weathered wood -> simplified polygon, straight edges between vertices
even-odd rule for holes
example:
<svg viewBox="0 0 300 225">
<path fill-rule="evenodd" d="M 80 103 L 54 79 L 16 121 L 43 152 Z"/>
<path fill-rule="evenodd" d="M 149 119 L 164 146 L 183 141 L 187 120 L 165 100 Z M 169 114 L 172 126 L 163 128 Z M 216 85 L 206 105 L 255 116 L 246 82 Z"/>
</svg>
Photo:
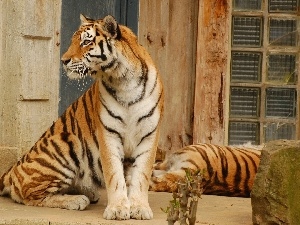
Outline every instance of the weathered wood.
<svg viewBox="0 0 300 225">
<path fill-rule="evenodd" d="M 160 148 L 167 150 L 177 149 L 192 142 L 193 107 L 194 89 L 196 37 L 197 31 L 197 15 L 198 1 L 192 0 L 187 0 L 183 2 L 182 0 L 140 0 L 140 6 L 139 29 L 139 40 L 149 51 L 163 78 L 165 90 L 165 109 L 161 132 Z"/>
<path fill-rule="evenodd" d="M 227 61 L 229 42 L 228 44 L 230 14 L 229 13 L 230 5 L 227 0 L 200 0 L 199 5 L 198 32 L 197 47 L 196 74 L 195 87 L 196 85 L 195 95 L 194 118 L 193 143 L 203 143 L 224 144 L 225 134 L 225 120 L 226 86 L 229 78 L 229 74 L 227 74 Z"/>
<path fill-rule="evenodd" d="M 0 108 L 0 148 L 1 154 L 6 149 L 12 149 L 20 154 L 23 151 L 28 150 L 57 117 L 58 104 L 59 60 L 60 16 L 60 0 L 49 0 L 45 1 L 35 0 L 13 1 L 1 1 L 1 12 L 0 16 L 1 24 L 1 40 L 4 43 L 1 48 L 0 57 L 0 93 L 1 97 Z"/>
</svg>

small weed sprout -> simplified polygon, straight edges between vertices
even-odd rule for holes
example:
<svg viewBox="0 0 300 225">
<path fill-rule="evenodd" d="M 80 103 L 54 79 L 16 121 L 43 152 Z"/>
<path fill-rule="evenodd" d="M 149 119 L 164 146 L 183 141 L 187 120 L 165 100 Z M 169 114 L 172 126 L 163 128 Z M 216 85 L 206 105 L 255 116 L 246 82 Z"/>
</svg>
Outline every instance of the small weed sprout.
<svg viewBox="0 0 300 225">
<path fill-rule="evenodd" d="M 184 180 L 178 182 L 178 188 L 177 192 L 173 192 L 173 200 L 170 201 L 169 206 L 165 209 L 160 208 L 163 212 L 167 213 L 167 217 L 168 225 L 174 225 L 176 221 L 180 221 L 180 225 L 194 225 L 196 222 L 196 215 L 198 203 L 198 199 L 201 198 L 202 191 L 201 183 L 204 171 L 203 172 L 197 171 L 194 173 L 189 169 L 186 170 L 186 175 Z M 187 222 L 188 219 L 188 224 Z"/>
</svg>

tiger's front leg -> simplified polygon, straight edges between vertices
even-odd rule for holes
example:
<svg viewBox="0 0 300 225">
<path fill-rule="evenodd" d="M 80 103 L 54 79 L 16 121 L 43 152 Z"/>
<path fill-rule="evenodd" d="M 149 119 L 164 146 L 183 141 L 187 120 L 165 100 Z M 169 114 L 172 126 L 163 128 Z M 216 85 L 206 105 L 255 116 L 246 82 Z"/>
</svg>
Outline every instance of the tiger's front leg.
<svg viewBox="0 0 300 225">
<path fill-rule="evenodd" d="M 109 143 L 109 144 L 101 146 L 100 156 L 107 193 L 108 200 L 108 204 L 104 212 L 103 217 L 108 220 L 126 220 L 130 219 L 130 203 L 127 196 L 127 189 L 125 181 L 122 159 L 123 158 L 121 150 L 123 147 L 112 138 L 106 137 L 107 141 L 102 143 Z"/>
<path fill-rule="evenodd" d="M 128 196 L 130 203 L 130 217 L 134 219 L 144 220 L 148 220 L 153 218 L 153 213 L 149 205 L 148 200 L 149 179 L 150 179 L 152 171 L 152 167 L 155 160 L 156 146 L 153 142 L 158 142 L 149 140 L 148 143 L 142 143 L 141 146 L 138 146 L 135 152 L 136 152 L 134 156 L 135 160 L 133 164 L 129 173 L 130 181 L 126 181 L 129 183 L 128 187 Z M 150 146 L 147 150 L 147 146 Z"/>
</svg>

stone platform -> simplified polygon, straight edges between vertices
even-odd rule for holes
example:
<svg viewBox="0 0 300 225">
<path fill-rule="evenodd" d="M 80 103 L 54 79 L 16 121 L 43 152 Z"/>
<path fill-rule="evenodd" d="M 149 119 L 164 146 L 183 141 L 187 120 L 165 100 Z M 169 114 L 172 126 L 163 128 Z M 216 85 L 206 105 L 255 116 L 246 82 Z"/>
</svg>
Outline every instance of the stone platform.
<svg viewBox="0 0 300 225">
<path fill-rule="evenodd" d="M 172 198 L 172 194 L 168 193 L 163 193 L 149 192 L 149 201 L 154 214 L 154 219 L 147 221 L 130 220 L 126 221 L 112 221 L 104 220 L 102 217 L 107 200 L 105 190 L 101 190 L 102 201 L 96 204 L 89 206 L 85 211 L 77 211 L 49 208 L 25 206 L 20 204 L 15 203 L 9 198 L 0 197 L 0 224 L 13 225 L 68 225 L 72 224 L 83 225 L 124 225 L 161 225 L 168 224 L 166 220 L 166 214 L 159 209 L 168 207 L 168 203 Z M 202 197 L 199 201 L 196 225 L 252 225 L 252 215 L 251 202 L 250 198 L 222 197 L 218 196 L 202 195 Z"/>
</svg>

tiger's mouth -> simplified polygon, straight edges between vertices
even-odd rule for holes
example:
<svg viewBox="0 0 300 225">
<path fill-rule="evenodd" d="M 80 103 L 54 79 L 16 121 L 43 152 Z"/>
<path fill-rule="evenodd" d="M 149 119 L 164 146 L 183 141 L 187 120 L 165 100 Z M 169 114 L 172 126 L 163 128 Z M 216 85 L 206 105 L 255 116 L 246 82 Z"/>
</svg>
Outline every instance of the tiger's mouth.
<svg viewBox="0 0 300 225">
<path fill-rule="evenodd" d="M 107 70 L 115 68 L 117 65 L 116 61 L 118 60 L 114 59 L 110 62 L 105 62 L 107 63 L 103 65 L 103 63 L 98 62 L 94 62 L 89 65 L 82 61 L 78 62 L 71 62 L 71 60 L 66 63 L 63 64 L 67 77 L 73 80 L 78 79 L 76 80 L 87 78 L 85 77 L 89 76 L 95 79 L 100 77 L 107 72 Z"/>
<path fill-rule="evenodd" d="M 88 76 L 92 76 L 93 73 L 92 73 L 91 69 L 84 64 L 82 63 L 75 63 L 71 65 L 64 65 L 64 70 L 66 71 L 68 78 L 73 79 L 83 79 Z"/>
</svg>

